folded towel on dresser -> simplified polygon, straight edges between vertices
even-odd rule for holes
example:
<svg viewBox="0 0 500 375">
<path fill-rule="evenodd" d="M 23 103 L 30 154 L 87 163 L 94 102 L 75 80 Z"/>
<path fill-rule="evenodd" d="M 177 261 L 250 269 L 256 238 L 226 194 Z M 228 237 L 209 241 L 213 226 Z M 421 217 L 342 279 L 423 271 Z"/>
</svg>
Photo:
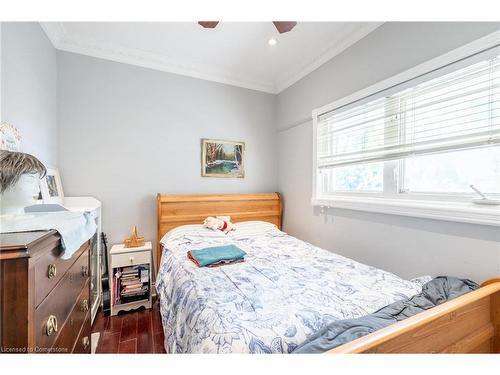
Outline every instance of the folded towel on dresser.
<svg viewBox="0 0 500 375">
<path fill-rule="evenodd" d="M 187 256 L 191 260 L 199 267 L 212 267 L 244 261 L 245 252 L 236 246 L 231 244 L 231 245 L 220 246 L 188 251 Z"/>
<path fill-rule="evenodd" d="M 82 244 L 92 238 L 96 232 L 97 228 L 94 218 L 88 213 L 65 211 L 59 211 L 55 212 L 35 212 L 22 214 L 6 215 L 0 215 L 0 233 L 27 232 L 32 231 L 49 230 L 53 229 L 58 231 L 61 236 L 61 245 L 65 252 L 61 255 L 62 259 L 70 259 L 75 252 L 79 249 Z"/>
</svg>

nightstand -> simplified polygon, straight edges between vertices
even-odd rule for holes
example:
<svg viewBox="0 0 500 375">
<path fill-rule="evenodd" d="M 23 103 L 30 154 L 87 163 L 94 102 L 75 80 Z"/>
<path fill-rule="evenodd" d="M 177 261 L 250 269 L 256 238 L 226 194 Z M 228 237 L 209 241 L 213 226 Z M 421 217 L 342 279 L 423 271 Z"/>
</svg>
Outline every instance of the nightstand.
<svg viewBox="0 0 500 375">
<path fill-rule="evenodd" d="M 129 311 L 143 306 L 147 309 L 151 308 L 152 302 L 151 293 L 152 281 L 151 274 L 153 269 L 152 258 L 152 244 L 148 240 L 143 247 L 137 247 L 125 248 L 123 244 L 117 244 L 112 247 L 110 251 L 110 271 L 112 298 L 111 299 L 111 316 L 117 315 L 119 311 Z"/>
</svg>

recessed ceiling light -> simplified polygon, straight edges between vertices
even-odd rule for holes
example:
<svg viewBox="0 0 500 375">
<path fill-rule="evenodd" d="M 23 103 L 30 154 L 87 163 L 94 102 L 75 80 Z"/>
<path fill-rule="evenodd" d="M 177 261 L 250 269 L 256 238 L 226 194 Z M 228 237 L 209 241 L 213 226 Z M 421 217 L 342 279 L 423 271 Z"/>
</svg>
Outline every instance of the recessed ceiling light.
<svg viewBox="0 0 500 375">
<path fill-rule="evenodd" d="M 270 38 L 268 41 L 268 45 L 272 46 L 276 45 L 278 41 L 274 38 Z"/>
</svg>

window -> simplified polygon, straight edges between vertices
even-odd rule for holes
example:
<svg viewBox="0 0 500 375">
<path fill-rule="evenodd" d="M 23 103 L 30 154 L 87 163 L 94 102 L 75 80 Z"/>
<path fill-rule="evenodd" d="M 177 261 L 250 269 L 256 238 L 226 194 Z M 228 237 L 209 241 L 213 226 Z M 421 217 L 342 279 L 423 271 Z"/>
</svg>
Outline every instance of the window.
<svg viewBox="0 0 500 375">
<path fill-rule="evenodd" d="M 476 186 L 489 195 L 494 195 L 500 193 L 500 146 L 484 148 L 409 158 L 404 161 L 404 173 L 402 181 L 402 192 L 409 193 L 423 193 L 430 194 L 435 193 L 446 194 L 471 194 L 470 183 Z"/>
<path fill-rule="evenodd" d="M 331 105 L 327 109 L 313 112 L 315 141 L 315 168 L 313 200 L 322 204 L 342 197 L 392 199 L 412 201 L 435 200 L 454 202 L 468 202 L 475 193 L 470 189 L 471 184 L 488 194 L 500 197 L 500 47 L 494 45 L 470 57 L 434 70 L 364 97 L 356 95 L 353 101 L 342 100 Z"/>
<path fill-rule="evenodd" d="M 327 169 L 321 172 L 322 182 L 323 186 L 322 190 L 328 194 L 339 192 L 383 192 L 383 179 L 384 163 L 372 163 L 370 164 L 364 164 L 342 167 Z"/>
</svg>

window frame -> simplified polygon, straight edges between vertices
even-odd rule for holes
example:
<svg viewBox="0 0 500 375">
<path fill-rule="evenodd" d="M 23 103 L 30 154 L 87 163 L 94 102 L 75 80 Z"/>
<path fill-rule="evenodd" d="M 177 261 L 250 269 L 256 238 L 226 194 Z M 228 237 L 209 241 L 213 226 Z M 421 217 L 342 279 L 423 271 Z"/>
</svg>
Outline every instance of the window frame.
<svg viewBox="0 0 500 375">
<path fill-rule="evenodd" d="M 404 160 L 390 160 L 384 162 L 383 183 L 384 188 L 382 192 L 357 191 L 353 192 L 337 192 L 326 195 L 319 194 L 319 177 L 317 163 L 317 131 L 320 115 L 419 77 L 483 51 L 500 45 L 500 30 L 488 35 L 378 83 L 312 111 L 313 144 L 312 151 L 313 155 L 312 192 L 311 204 L 323 208 L 333 207 L 365 211 L 434 219 L 488 225 L 500 226 L 500 206 L 475 205 L 471 202 L 471 198 L 476 196 L 475 193 L 442 193 L 404 192 Z M 492 194 L 496 199 L 499 194 Z"/>
</svg>

